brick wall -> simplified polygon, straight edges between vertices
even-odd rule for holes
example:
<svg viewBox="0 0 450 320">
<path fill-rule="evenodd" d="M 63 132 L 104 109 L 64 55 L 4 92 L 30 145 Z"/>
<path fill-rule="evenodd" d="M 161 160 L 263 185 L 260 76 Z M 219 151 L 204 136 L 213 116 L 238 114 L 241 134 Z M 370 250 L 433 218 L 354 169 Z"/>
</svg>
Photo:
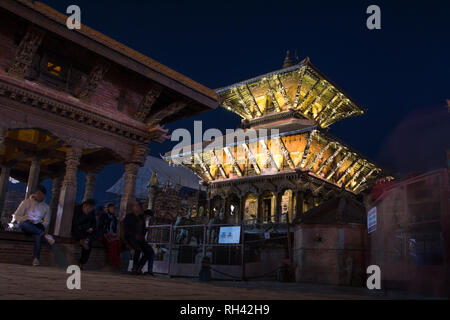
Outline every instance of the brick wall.
<svg viewBox="0 0 450 320">
<path fill-rule="evenodd" d="M 341 224 L 329 225 L 300 225 L 296 226 L 294 239 L 294 264 L 296 268 L 296 282 L 309 282 L 329 284 L 333 285 L 362 286 L 365 273 L 366 232 L 364 225 L 349 224 L 345 225 Z"/>
</svg>

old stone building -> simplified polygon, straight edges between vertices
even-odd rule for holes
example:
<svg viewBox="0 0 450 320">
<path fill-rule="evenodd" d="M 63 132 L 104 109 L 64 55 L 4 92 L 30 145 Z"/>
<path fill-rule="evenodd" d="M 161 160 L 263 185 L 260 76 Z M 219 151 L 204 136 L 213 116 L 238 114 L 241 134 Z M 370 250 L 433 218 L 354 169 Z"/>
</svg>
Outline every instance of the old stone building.
<svg viewBox="0 0 450 320">
<path fill-rule="evenodd" d="M 66 25 L 66 16 L 41 3 L 24 0 L 3 0 L 0 4 L 0 160 L 2 171 L 0 182 L 0 213 L 4 205 L 9 176 L 27 184 L 27 197 L 31 194 L 39 182 L 46 178 L 53 179 L 52 199 L 50 204 L 54 234 L 67 237 L 70 233 L 76 190 L 76 175 L 79 170 L 86 172 L 86 188 L 84 198 L 92 197 L 97 175 L 104 166 L 116 162 L 125 163 L 125 186 L 121 199 L 120 210 L 123 215 L 135 197 L 136 176 L 148 153 L 150 142 L 163 142 L 167 137 L 163 124 L 215 108 L 217 104 L 217 96 L 215 92 L 86 26 L 82 25 L 80 30 L 69 30 Z"/>
</svg>

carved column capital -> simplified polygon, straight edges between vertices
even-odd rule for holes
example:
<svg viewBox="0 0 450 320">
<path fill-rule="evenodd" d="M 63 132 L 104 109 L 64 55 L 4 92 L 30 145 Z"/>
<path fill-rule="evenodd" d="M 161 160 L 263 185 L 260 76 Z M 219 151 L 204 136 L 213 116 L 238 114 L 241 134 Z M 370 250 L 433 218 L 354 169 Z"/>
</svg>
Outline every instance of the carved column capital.
<svg viewBox="0 0 450 320">
<path fill-rule="evenodd" d="M 86 172 L 85 192 L 84 194 L 83 201 L 85 201 L 89 199 L 94 198 L 95 187 L 96 185 L 97 176 L 103 168 L 103 167 L 100 166 Z"/>
<path fill-rule="evenodd" d="M 38 155 L 33 155 L 32 158 L 28 179 L 26 193 L 26 199 L 34 192 L 39 183 L 39 179 L 41 162 L 41 157 Z"/>
<path fill-rule="evenodd" d="M 66 170 L 60 193 L 54 232 L 56 235 L 65 236 L 70 236 L 74 205 L 75 205 L 77 180 L 77 172 L 82 154 L 82 149 L 75 146 L 71 146 L 67 148 L 66 155 Z"/>
<path fill-rule="evenodd" d="M 149 147 L 148 146 L 143 144 L 138 144 L 140 145 L 135 145 L 133 148 L 133 150 L 129 160 L 128 163 L 134 163 L 140 165 L 141 167 L 144 163 L 149 151 Z"/>
<path fill-rule="evenodd" d="M 80 162 L 80 160 L 82 153 L 82 149 L 77 147 L 68 147 L 66 153 L 66 158 L 65 162 L 66 166 L 66 171 L 64 179 L 63 186 L 76 186 L 76 176 Z"/>
</svg>

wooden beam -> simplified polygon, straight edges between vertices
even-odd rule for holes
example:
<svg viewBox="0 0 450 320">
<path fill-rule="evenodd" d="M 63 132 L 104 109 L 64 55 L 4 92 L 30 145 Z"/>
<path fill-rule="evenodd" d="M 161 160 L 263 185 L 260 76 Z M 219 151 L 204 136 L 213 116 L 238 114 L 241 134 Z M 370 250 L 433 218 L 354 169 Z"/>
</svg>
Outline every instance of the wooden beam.
<svg viewBox="0 0 450 320">
<path fill-rule="evenodd" d="M 229 147 L 225 147 L 224 150 L 228 157 L 230 157 L 231 161 L 232 161 L 232 165 L 239 177 L 242 177 L 243 175 L 243 174 L 232 152 Z"/>
<path fill-rule="evenodd" d="M 142 122 L 147 118 L 150 112 L 152 107 L 157 100 L 163 90 L 159 87 L 152 87 L 144 96 L 139 104 L 138 109 L 139 110 L 135 113 L 134 118 L 135 119 Z"/>
<path fill-rule="evenodd" d="M 288 106 L 288 107 L 292 107 L 292 103 L 290 100 L 289 96 L 288 96 L 285 88 L 278 74 L 273 77 L 277 80 L 278 85 L 278 89 L 282 94 L 285 101 Z"/>
<path fill-rule="evenodd" d="M 259 140 L 260 145 L 262 146 L 266 153 L 266 157 L 270 162 L 271 166 L 277 170 L 278 171 L 279 169 L 269 149 L 265 140 L 264 139 L 260 139 L 262 140 Z"/>
<path fill-rule="evenodd" d="M 337 113 L 336 112 L 332 119 L 329 119 L 329 124 L 326 125 L 330 125 L 332 123 L 337 121 L 341 118 L 347 118 L 353 116 L 353 115 L 362 113 L 362 111 L 358 110 L 354 110 L 350 111 L 345 111 Z"/>
<path fill-rule="evenodd" d="M 15 51 L 15 56 L 13 57 L 13 61 L 11 65 L 8 69 L 8 73 L 17 77 L 22 78 L 26 76 L 28 69 L 32 65 L 33 59 L 37 51 L 43 40 L 45 35 L 45 31 L 35 26 L 30 24 L 27 31 L 25 35 L 21 40 L 20 43 Z"/>
<path fill-rule="evenodd" d="M 211 174 L 209 169 L 198 153 L 194 153 L 194 157 L 199 163 L 202 169 L 210 181 L 214 180 L 213 176 Z"/>
<path fill-rule="evenodd" d="M 76 96 L 80 99 L 84 100 L 88 100 L 95 92 L 99 83 L 101 82 L 108 71 L 111 65 L 107 62 L 103 62 L 97 64 L 93 66 L 87 79 Z"/>
<path fill-rule="evenodd" d="M 336 92 L 335 94 L 330 100 L 322 109 L 317 115 L 315 118 L 315 120 L 319 122 L 319 125 L 322 120 L 322 116 L 326 113 L 323 113 L 337 100 L 340 96 L 339 92 Z"/>
<path fill-rule="evenodd" d="M 324 87 L 316 97 L 315 97 L 313 101 L 312 101 L 304 108 L 303 113 L 306 114 L 307 114 L 314 105 L 316 103 L 320 100 L 323 95 L 328 89 L 332 88 L 332 86 L 328 85 L 327 85 L 326 81 Z"/>
<path fill-rule="evenodd" d="M 303 83 L 303 81 L 307 67 L 305 65 L 299 72 L 299 81 L 297 87 L 295 98 L 293 103 L 293 107 L 294 109 L 297 108 L 298 105 L 301 92 L 301 88 Z"/>
<path fill-rule="evenodd" d="M 358 177 L 364 169 L 365 168 L 367 163 L 365 161 L 361 166 L 359 170 L 353 175 L 345 185 L 345 189 L 346 188 L 350 185 L 352 181 L 358 178 Z"/>
<path fill-rule="evenodd" d="M 283 156 L 286 160 L 290 168 L 291 169 L 295 169 L 295 166 L 293 162 L 289 152 L 286 147 L 281 137 L 277 135 L 276 139 L 280 142 L 279 143 L 282 153 Z"/>
<path fill-rule="evenodd" d="M 303 151 L 302 158 L 300 165 L 300 168 L 302 168 L 305 166 L 307 158 L 312 140 L 315 133 L 314 129 L 313 131 L 309 132 L 308 135 L 307 141 L 305 147 Z"/>
<path fill-rule="evenodd" d="M 212 155 L 215 162 L 216 162 L 220 172 L 223 178 L 227 179 L 228 177 L 223 167 L 222 163 L 219 159 L 215 153 L 215 150 L 212 150 Z"/>
<path fill-rule="evenodd" d="M 275 107 L 276 111 L 279 112 L 281 111 L 281 108 L 276 98 L 275 90 L 271 87 L 269 78 L 268 80 L 267 78 L 266 81 L 268 88 L 267 93 L 271 98 Z"/>
<path fill-rule="evenodd" d="M 238 97 L 238 100 L 239 102 L 246 112 L 248 114 L 252 117 L 250 118 L 254 118 L 254 114 L 250 108 L 249 104 L 248 106 L 247 104 L 239 89 L 240 88 L 235 87 L 234 89 Z"/>
<path fill-rule="evenodd" d="M 329 163 L 333 161 L 338 154 L 342 149 L 342 146 L 339 146 L 332 155 L 325 160 L 320 167 L 316 173 L 316 174 L 320 175 L 322 171 Z"/>
<path fill-rule="evenodd" d="M 343 180 L 350 172 L 350 171 L 354 169 L 354 168 L 358 163 L 360 159 L 358 158 L 356 154 L 355 153 L 355 158 L 353 162 L 348 166 L 339 179 L 338 179 L 336 183 L 338 184 L 343 181 Z"/>
<path fill-rule="evenodd" d="M 257 105 L 256 99 L 253 94 L 248 85 L 246 84 L 245 83 L 245 88 L 251 98 L 255 109 L 258 116 L 261 116 L 262 114 L 261 108 L 260 110 L 258 103 Z"/>
<path fill-rule="evenodd" d="M 371 176 L 374 172 L 379 171 L 379 169 L 375 168 L 373 168 L 367 175 L 362 178 L 358 184 L 354 187 L 353 191 L 356 192 L 356 191 L 361 185 L 362 184 L 367 181 L 367 178 Z"/>
<path fill-rule="evenodd" d="M 319 79 L 317 79 L 313 86 L 311 88 L 303 98 L 299 104 L 298 109 L 301 110 L 305 102 L 320 83 L 322 81 Z"/>
<path fill-rule="evenodd" d="M 326 178 L 328 180 L 330 180 L 333 176 L 339 169 L 340 167 L 352 154 L 351 152 L 347 152 L 345 156 L 337 163 L 334 169 L 330 172 Z"/>
<path fill-rule="evenodd" d="M 322 122 L 321 121 L 321 126 L 326 127 L 335 122 L 335 115 L 336 115 L 338 110 L 342 107 L 347 100 L 347 98 L 343 98 L 339 103 L 332 111 L 328 118 Z"/>
<path fill-rule="evenodd" d="M 316 155 L 312 161 L 311 160 L 307 166 L 307 169 L 312 169 L 315 163 L 320 160 L 322 159 L 323 155 L 333 143 L 334 142 L 328 142 Z"/>
<path fill-rule="evenodd" d="M 228 101 L 224 100 L 222 103 L 226 108 L 227 109 L 238 114 L 239 115 L 243 118 L 246 119 L 252 119 L 252 116 L 247 114 L 246 111 L 239 107 L 231 105 Z"/>
<path fill-rule="evenodd" d="M 161 123 L 164 119 L 173 114 L 178 112 L 183 109 L 187 106 L 187 103 L 182 101 L 178 101 L 173 103 L 152 115 L 150 117 L 147 121 L 148 126 L 151 127 L 155 126 Z"/>
<path fill-rule="evenodd" d="M 244 148 L 248 155 L 248 157 L 255 170 L 259 175 L 261 172 L 260 168 L 255 157 L 251 151 L 247 143 L 244 143 L 242 144 Z"/>
</svg>

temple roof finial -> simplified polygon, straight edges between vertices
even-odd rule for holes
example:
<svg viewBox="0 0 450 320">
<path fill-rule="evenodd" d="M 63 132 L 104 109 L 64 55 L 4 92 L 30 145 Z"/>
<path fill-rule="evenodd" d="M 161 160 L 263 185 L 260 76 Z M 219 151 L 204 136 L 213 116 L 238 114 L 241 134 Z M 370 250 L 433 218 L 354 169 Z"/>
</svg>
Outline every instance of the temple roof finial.
<svg viewBox="0 0 450 320">
<path fill-rule="evenodd" d="M 293 63 L 291 59 L 290 51 L 288 50 L 287 49 L 285 60 L 284 58 L 283 68 L 285 68 L 289 67 L 293 65 Z"/>
</svg>

